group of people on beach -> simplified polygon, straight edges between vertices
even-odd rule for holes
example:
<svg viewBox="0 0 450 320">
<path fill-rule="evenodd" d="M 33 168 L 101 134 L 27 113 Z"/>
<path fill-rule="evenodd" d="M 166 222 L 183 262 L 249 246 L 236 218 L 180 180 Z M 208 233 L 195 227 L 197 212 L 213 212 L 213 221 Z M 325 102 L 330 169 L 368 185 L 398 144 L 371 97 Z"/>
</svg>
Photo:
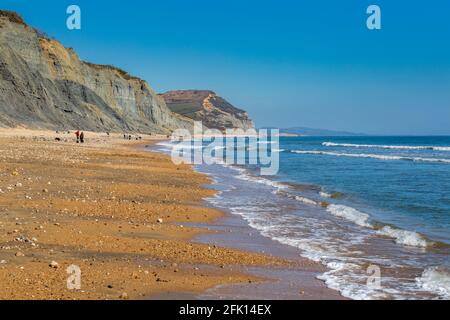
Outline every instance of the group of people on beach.
<svg viewBox="0 0 450 320">
<path fill-rule="evenodd" d="M 85 141 L 85 135 L 83 131 L 77 130 L 76 132 L 75 130 L 76 142 L 77 143 L 82 143 L 82 145 Z M 142 136 L 137 136 L 133 137 L 132 135 L 128 134 L 124 134 L 123 136 L 125 140 L 134 140 L 132 139 L 138 140 L 142 140 Z M 56 139 L 57 141 L 61 141 L 61 138 L 57 137 Z M 108 133 L 107 131 L 106 134 L 109 138 L 110 134 L 109 131 Z M 70 131 L 67 131 L 67 134 L 70 134 Z M 57 135 L 59 132 L 60 131 L 56 131 Z"/>
<path fill-rule="evenodd" d="M 125 135 L 123 136 L 125 140 L 131 140 L 133 139 L 132 135 L 123 134 Z M 135 140 L 142 140 L 142 137 L 141 136 L 137 136 L 136 135 Z"/>
</svg>

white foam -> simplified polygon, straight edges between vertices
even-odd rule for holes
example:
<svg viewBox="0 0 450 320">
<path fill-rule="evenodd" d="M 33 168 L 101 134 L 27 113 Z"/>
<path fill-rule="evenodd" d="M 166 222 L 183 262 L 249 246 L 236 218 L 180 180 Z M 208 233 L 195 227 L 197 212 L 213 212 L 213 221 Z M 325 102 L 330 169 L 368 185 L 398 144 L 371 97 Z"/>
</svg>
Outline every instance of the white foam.
<svg viewBox="0 0 450 320">
<path fill-rule="evenodd" d="M 428 158 L 418 157 L 396 156 L 381 155 L 373 154 L 365 154 L 343 153 L 331 152 L 312 150 L 291 150 L 291 152 L 299 154 L 310 154 L 323 155 L 343 157 L 367 158 L 383 160 L 404 160 L 408 161 L 427 162 L 446 163 L 450 163 L 450 159 Z"/>
<path fill-rule="evenodd" d="M 369 148 L 392 149 L 415 150 L 425 150 L 446 151 L 450 151 L 450 147 L 434 146 L 414 146 L 392 145 L 381 145 L 359 144 L 337 143 L 329 142 L 325 142 L 321 144 L 324 146 L 333 147 L 342 147 L 365 148 Z"/>
<path fill-rule="evenodd" d="M 425 269 L 420 278 L 416 278 L 416 281 L 420 287 L 428 291 L 436 293 L 442 297 L 446 299 L 450 299 L 450 272 L 441 268 L 437 267 L 432 267 Z"/>
<path fill-rule="evenodd" d="M 184 143 L 176 143 L 178 144 L 171 143 L 161 142 L 156 144 L 159 146 L 166 147 L 166 148 L 170 148 L 170 150 L 174 150 L 185 149 L 185 150 L 192 149 L 201 149 L 205 147 L 201 145 L 199 145 L 195 146 L 190 144 L 189 142 L 189 144 L 182 142 Z"/>
<path fill-rule="evenodd" d="M 317 279 L 324 281 L 328 288 L 339 291 L 342 296 L 356 300 L 363 300 L 386 299 L 387 297 L 386 293 L 382 292 L 381 290 L 373 289 L 366 285 L 349 280 L 347 275 L 349 270 L 356 275 L 361 268 L 358 264 L 356 264 L 338 261 L 335 261 L 325 264 L 330 270 L 318 276 Z"/>
<path fill-rule="evenodd" d="M 320 196 L 324 198 L 331 198 L 332 196 L 331 194 L 327 193 L 322 191 L 322 192 L 319 193 Z"/>
<path fill-rule="evenodd" d="M 299 254 L 304 257 L 324 264 L 330 269 L 319 277 L 329 287 L 340 291 L 343 296 L 355 299 L 396 299 L 417 298 L 413 295 L 419 291 L 428 294 L 432 287 L 428 283 L 429 290 L 419 288 L 416 282 L 410 281 L 406 284 L 400 279 L 393 278 L 391 283 L 387 277 L 383 277 L 383 286 L 381 290 L 375 290 L 367 287 L 365 269 L 360 268 L 366 261 L 382 265 L 387 264 L 391 267 L 394 262 L 388 259 L 379 261 L 377 257 L 367 257 L 363 252 L 357 253 L 354 249 L 369 236 L 373 236 L 375 231 L 369 221 L 369 215 L 350 207 L 334 205 L 330 205 L 333 215 L 350 221 L 358 225 L 370 228 L 350 235 L 343 234 L 339 225 L 335 224 L 335 219 L 327 219 L 322 215 L 315 217 L 304 217 L 287 214 L 281 207 L 278 215 L 273 213 L 274 208 L 270 206 L 264 206 L 264 203 L 252 204 L 223 194 L 219 197 L 210 198 L 209 202 L 220 208 L 225 208 L 232 213 L 240 216 L 262 235 L 284 244 L 301 249 Z M 224 164 L 225 167 L 229 167 L 237 172 L 231 176 L 244 180 L 271 186 L 275 188 L 289 188 L 288 185 L 264 178 L 251 175 L 244 168 Z M 233 179 L 229 181 L 239 188 L 247 188 L 248 184 Z M 301 197 L 296 199 L 303 202 L 315 201 Z M 411 294 L 409 290 L 408 283 L 411 284 Z M 262 193 L 267 188 L 260 189 Z"/>
<path fill-rule="evenodd" d="M 155 145 L 166 147 L 172 148 L 173 146 L 173 144 L 165 142 L 160 142 Z"/>
<path fill-rule="evenodd" d="M 338 205 L 332 204 L 327 207 L 327 211 L 335 216 L 343 218 L 356 224 L 360 226 L 371 228 L 373 228 L 373 226 L 368 222 L 369 218 L 369 215 L 365 213 L 359 211 L 351 207 L 350 207 L 343 205 Z"/>
<path fill-rule="evenodd" d="M 430 245 L 430 243 L 424 239 L 421 235 L 416 232 L 404 230 L 396 229 L 389 226 L 384 226 L 383 228 L 377 231 L 377 234 L 389 237 L 394 238 L 396 243 L 407 246 L 421 247 L 424 248 Z"/>
<path fill-rule="evenodd" d="M 282 189 L 286 189 L 288 186 L 281 183 L 264 178 L 256 177 L 252 176 L 248 174 L 244 170 L 240 175 L 236 176 L 236 178 L 247 181 L 255 182 L 258 183 L 273 187 L 279 190 Z"/>
<path fill-rule="evenodd" d="M 318 205 L 316 201 L 300 196 L 296 196 L 295 199 L 298 201 L 306 204 L 315 206 Z"/>
</svg>

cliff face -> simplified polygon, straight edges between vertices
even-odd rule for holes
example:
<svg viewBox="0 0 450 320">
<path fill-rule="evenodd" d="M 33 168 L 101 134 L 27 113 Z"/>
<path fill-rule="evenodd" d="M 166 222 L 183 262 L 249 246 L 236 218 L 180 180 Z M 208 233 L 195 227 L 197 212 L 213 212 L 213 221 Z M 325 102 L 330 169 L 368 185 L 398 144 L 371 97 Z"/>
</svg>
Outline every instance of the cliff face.
<svg viewBox="0 0 450 320">
<path fill-rule="evenodd" d="M 165 100 L 167 105 L 172 111 L 196 121 L 202 121 L 204 126 L 221 130 L 229 128 L 240 128 L 245 129 L 253 128 L 254 124 L 246 112 L 235 107 L 212 91 L 200 90 L 185 90 L 181 91 L 173 91 L 167 92 L 161 95 Z"/>
<path fill-rule="evenodd" d="M 60 43 L 42 36 L 24 23 L 22 19 L 15 13 L 0 11 L 0 126 L 24 126 L 32 128 L 65 129 L 78 129 L 98 131 L 125 131 L 168 133 L 177 128 L 192 128 L 192 120 L 171 112 L 163 100 L 150 87 L 146 82 L 112 66 L 96 65 L 81 61 L 74 51 L 65 47 Z"/>
</svg>

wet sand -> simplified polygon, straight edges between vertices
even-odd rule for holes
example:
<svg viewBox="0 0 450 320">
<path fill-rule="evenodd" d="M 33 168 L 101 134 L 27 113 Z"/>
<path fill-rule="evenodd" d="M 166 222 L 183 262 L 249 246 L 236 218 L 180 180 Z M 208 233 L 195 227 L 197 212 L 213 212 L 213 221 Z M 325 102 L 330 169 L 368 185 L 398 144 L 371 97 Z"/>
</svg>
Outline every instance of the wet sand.
<svg viewBox="0 0 450 320">
<path fill-rule="evenodd" d="M 144 151 L 144 145 L 163 137 L 142 136 L 142 140 L 127 141 L 119 134 L 86 133 L 86 144 L 76 144 L 74 134 L 18 129 L 0 129 L 0 282 L 2 286 L 0 299 L 145 299 L 171 297 L 197 297 L 211 289 L 228 285 L 251 285 L 267 280 L 271 274 L 255 270 L 303 270 L 304 266 L 296 259 L 247 250 L 208 240 L 200 242 L 191 241 L 202 234 L 212 233 L 200 225 L 209 224 L 224 216 L 223 212 L 203 206 L 203 200 L 216 192 L 203 186 L 211 182 L 207 176 L 194 172 L 190 166 L 175 166 L 166 155 Z M 81 269 L 81 288 L 73 291 L 67 288 L 67 268 L 74 265 Z M 334 294 L 324 292 L 319 298 L 334 298 Z"/>
<path fill-rule="evenodd" d="M 212 224 L 196 225 L 206 228 L 212 232 L 200 234 L 194 238 L 194 242 L 205 243 L 221 244 L 227 247 L 268 255 L 295 262 L 294 264 L 276 267 L 266 266 L 244 266 L 237 269 L 242 272 L 265 278 L 267 281 L 256 282 L 251 284 L 243 284 L 223 285 L 209 290 L 197 296 L 198 299 L 246 299 L 269 300 L 312 300 L 329 299 L 338 300 L 345 299 L 336 291 L 328 289 L 322 281 L 318 280 L 316 276 L 326 271 L 325 267 L 300 256 L 297 248 L 291 247 L 262 236 L 248 225 L 240 216 L 225 213 L 223 217 L 218 219 Z"/>
</svg>

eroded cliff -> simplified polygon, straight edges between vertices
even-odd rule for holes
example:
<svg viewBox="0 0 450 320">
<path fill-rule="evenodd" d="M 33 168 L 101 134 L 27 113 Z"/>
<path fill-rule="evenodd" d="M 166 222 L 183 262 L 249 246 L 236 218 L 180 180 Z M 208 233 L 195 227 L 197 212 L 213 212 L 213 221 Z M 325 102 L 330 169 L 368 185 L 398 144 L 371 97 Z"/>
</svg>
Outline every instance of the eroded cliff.
<svg viewBox="0 0 450 320">
<path fill-rule="evenodd" d="M 255 126 L 246 112 L 233 106 L 227 101 L 212 91 L 206 90 L 180 90 L 167 92 L 161 95 L 164 99 L 167 105 L 172 111 L 196 121 L 202 121 L 204 126 L 211 128 L 216 128 L 222 130 L 229 128 L 240 128 L 246 130 Z"/>
<path fill-rule="evenodd" d="M 150 133 L 168 133 L 177 128 L 192 128 L 192 120 L 170 111 L 162 98 L 158 96 L 144 80 L 131 76 L 124 71 L 114 67 L 83 62 L 73 50 L 65 47 L 57 41 L 49 39 L 30 27 L 14 12 L 0 11 L 0 126 L 24 126 L 32 128 L 65 129 L 78 129 L 98 131 L 132 131 Z"/>
</svg>

